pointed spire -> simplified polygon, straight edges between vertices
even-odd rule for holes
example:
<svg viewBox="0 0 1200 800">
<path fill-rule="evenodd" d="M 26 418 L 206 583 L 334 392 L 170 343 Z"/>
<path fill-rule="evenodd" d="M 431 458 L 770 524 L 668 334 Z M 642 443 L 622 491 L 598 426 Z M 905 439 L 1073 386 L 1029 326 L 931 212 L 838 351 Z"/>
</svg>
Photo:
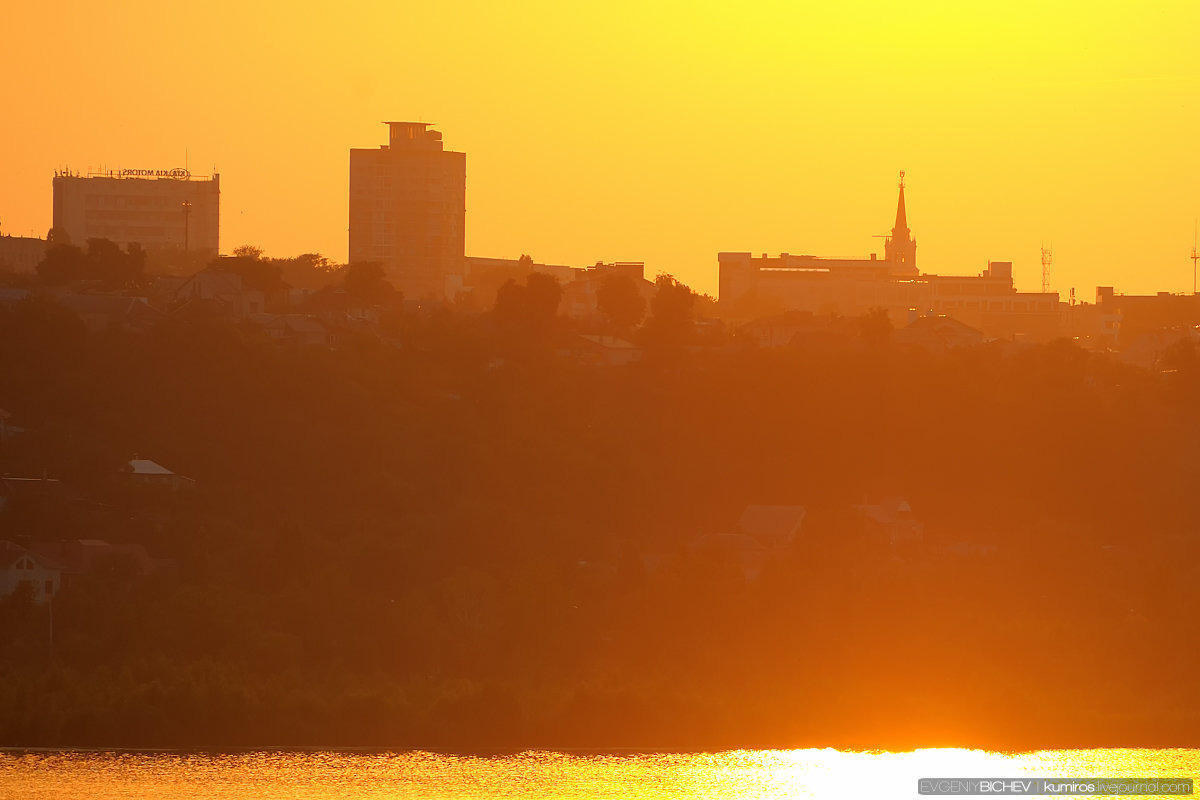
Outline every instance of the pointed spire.
<svg viewBox="0 0 1200 800">
<path fill-rule="evenodd" d="M 900 175 L 898 202 L 895 225 L 885 243 L 885 259 L 893 264 L 890 269 L 891 274 L 914 275 L 918 274 L 916 266 L 916 243 L 907 224 L 904 190 L 905 186 L 904 181 L 905 173 L 901 170 Z"/>
<path fill-rule="evenodd" d="M 905 172 L 900 170 L 899 194 L 895 225 L 892 232 L 893 238 L 900 236 L 907 238 L 907 234 L 909 230 L 907 225 L 904 192 L 904 182 Z"/>
</svg>

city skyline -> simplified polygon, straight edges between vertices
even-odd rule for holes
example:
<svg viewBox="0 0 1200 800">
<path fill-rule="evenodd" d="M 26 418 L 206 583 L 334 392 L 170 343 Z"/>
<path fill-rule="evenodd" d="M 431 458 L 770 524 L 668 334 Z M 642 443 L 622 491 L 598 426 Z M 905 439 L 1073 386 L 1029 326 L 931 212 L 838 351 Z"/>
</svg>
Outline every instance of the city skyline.
<svg viewBox="0 0 1200 800">
<path fill-rule="evenodd" d="M 219 798 L 531 796 L 575 800 L 769 796 L 901 797 L 972 789 L 1191 792 L 1200 768 L 1200 670 L 1187 641 L 1200 631 L 1200 527 L 1191 459 L 1200 448 L 1200 222 L 1200 3 L 1156 0 L 1137 5 L 854 0 L 844 3 L 486 3 L 479 0 L 277 8 L 248 3 L 49 3 L 5 9 L 0 244 L 0 798 L 209 795 Z"/>
<path fill-rule="evenodd" d="M 779 10 L 759 5 L 740 13 L 660 4 L 640 11 L 631 4 L 568 15 L 538 2 L 505 11 L 467 3 L 406 14 L 359 3 L 321 21 L 277 20 L 267 10 L 216 4 L 205 18 L 180 17 L 146 3 L 113 10 L 79 9 L 60 20 L 49 7 L 16 9 L 8 23 L 16 44 L 1 57 L 13 75 L 22 63 L 38 63 L 52 29 L 59 57 L 9 89 L 23 121 L 0 132 L 0 144 L 11 156 L 0 196 L 0 232 L 44 236 L 50 224 L 50 179 L 55 169 L 133 166 L 222 172 L 224 250 L 249 243 L 281 257 L 311 251 L 346 259 L 347 149 L 376 142 L 381 119 L 413 119 L 432 123 L 469 156 L 466 255 L 577 264 L 636 259 L 710 294 L 717 289 L 717 251 L 799 252 L 861 258 L 881 247 L 871 236 L 892 213 L 895 172 L 906 170 L 910 225 L 920 233 L 922 272 L 978 274 L 990 260 L 1013 261 L 1016 285 L 1030 291 L 1041 285 L 1040 247 L 1054 248 L 1051 289 L 1087 300 L 1099 284 L 1130 293 L 1190 292 L 1200 163 L 1189 133 L 1200 119 L 1189 41 L 1200 13 L 1180 3 L 1159 3 L 1138 11 L 1020 6 L 1002 11 L 909 4 L 902 9 L 867 3 L 844 9 Z M 136 56 L 180 68 L 133 71 L 134 55 L 112 56 L 97 30 L 142 30 Z M 218 66 L 205 55 L 216 38 L 232 55 Z M 302 52 L 344 54 L 342 58 L 296 57 Z M 403 34 L 389 46 L 388 30 L 403 23 Z M 97 85 L 119 88 L 119 104 Z M 89 81 L 67 80 L 87 67 Z"/>
</svg>

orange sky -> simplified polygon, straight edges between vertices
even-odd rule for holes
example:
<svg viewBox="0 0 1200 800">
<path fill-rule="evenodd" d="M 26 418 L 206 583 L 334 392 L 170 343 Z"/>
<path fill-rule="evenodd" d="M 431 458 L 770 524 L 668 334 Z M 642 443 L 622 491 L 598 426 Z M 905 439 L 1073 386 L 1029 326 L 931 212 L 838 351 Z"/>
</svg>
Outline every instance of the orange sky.
<svg viewBox="0 0 1200 800">
<path fill-rule="evenodd" d="M 1012 260 L 1019 289 L 1040 286 L 1039 246 L 1053 243 L 1052 288 L 1090 300 L 1098 283 L 1129 293 L 1191 290 L 1193 224 L 1200 211 L 1200 9 L 1196 2 L 1090 3 L 837 2 L 824 9 L 798 2 L 469 2 L 296 4 L 249 8 L 242 2 L 51 2 L 9 4 L 3 13 L 0 232 L 44 235 L 51 222 L 51 179 L 55 168 L 178 167 L 222 173 L 222 250 L 251 242 L 278 256 L 314 251 L 345 259 L 348 149 L 385 142 L 384 119 L 433 121 L 449 148 L 468 153 L 467 254 L 583 265 L 602 260 L 646 260 L 649 274 L 669 271 L 700 290 L 716 293 L 718 250 L 866 257 L 892 225 L 898 169 L 906 169 L 908 210 L 922 272 L 977 274 L 989 260 Z"/>
</svg>

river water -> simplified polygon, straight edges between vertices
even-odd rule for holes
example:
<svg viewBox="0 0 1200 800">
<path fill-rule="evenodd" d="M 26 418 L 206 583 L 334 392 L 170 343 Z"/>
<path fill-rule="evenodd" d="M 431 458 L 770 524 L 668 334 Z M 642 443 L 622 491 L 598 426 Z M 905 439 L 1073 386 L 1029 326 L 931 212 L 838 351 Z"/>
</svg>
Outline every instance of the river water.
<svg viewBox="0 0 1200 800">
<path fill-rule="evenodd" d="M 1200 775 L 1200 750 L 1078 750 L 1007 754 L 948 749 L 932 749 L 901 753 L 860 753 L 829 750 L 740 751 L 700 754 L 622 753 L 594 754 L 534 752 L 481 757 L 425 753 L 261 752 L 231 754 L 158 752 L 0 751 L 0 800 L 216 800 L 254 798 L 273 800 L 347 800 L 397 798 L 424 800 L 459 798 L 621 798 L 628 800 L 671 798 L 916 798 L 920 778 L 1193 777 Z"/>
</svg>

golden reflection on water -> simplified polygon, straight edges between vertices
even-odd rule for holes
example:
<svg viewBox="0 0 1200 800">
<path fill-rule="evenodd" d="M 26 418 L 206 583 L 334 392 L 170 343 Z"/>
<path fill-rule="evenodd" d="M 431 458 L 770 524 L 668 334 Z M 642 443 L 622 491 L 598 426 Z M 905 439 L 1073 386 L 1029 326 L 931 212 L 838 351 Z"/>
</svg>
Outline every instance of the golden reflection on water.
<svg viewBox="0 0 1200 800">
<path fill-rule="evenodd" d="M 1006 754 L 950 749 L 932 749 L 901 753 L 861 753 L 827 750 L 741 751 L 700 754 L 572 754 L 537 752 L 485 757 L 415 753 L 273 752 L 223 754 L 63 752 L 0 752 L 0 800 L 229 800 L 247 798 L 318 800 L 353 800 L 395 798 L 438 800 L 510 797 L 553 799 L 625 798 L 629 800 L 766 798 L 916 798 L 919 777 L 1195 777 L 1200 770 L 1200 750 L 1088 750 Z"/>
</svg>

